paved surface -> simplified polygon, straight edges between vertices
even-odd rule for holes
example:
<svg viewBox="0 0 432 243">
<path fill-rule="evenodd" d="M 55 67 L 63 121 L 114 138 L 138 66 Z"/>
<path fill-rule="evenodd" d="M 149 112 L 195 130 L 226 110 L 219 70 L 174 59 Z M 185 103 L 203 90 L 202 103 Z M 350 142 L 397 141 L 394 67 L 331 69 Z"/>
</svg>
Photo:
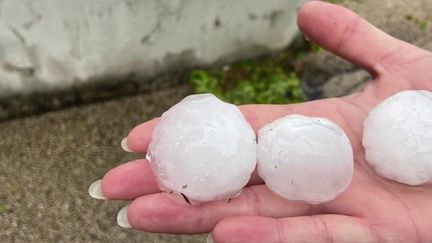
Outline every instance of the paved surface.
<svg viewBox="0 0 432 243">
<path fill-rule="evenodd" d="M 152 234 L 119 228 L 116 224 L 116 214 L 127 202 L 110 202 L 93 200 L 87 194 L 89 184 L 99 178 L 109 169 L 134 157 L 120 150 L 119 142 L 133 126 L 160 113 L 190 92 L 186 85 L 175 85 L 148 94 L 68 109 L 39 116 L 0 123 L 0 242 L 204 242 L 204 236 L 180 236 Z M 432 48 L 432 38 L 426 36 L 431 29 L 432 11 L 430 0 L 407 1 L 401 0 L 380 1 L 369 0 L 352 2 L 348 4 L 368 19 L 389 32 L 409 41 L 418 43 L 426 48 Z M 357 68 L 326 53 L 311 54 L 303 63 L 305 69 L 311 70 L 305 76 L 307 84 L 315 83 L 317 94 L 327 96 L 342 95 L 353 90 L 351 86 L 336 90 L 328 83 L 335 82 L 339 89 L 343 84 L 352 83 L 361 86 L 363 82 L 344 82 L 357 78 L 362 80 L 367 78 Z M 426 29 L 406 19 L 408 14 L 428 21 Z"/>
<path fill-rule="evenodd" d="M 122 229 L 116 225 L 116 214 L 127 202 L 108 202 L 91 199 L 87 194 L 88 186 L 95 180 L 101 178 L 106 171 L 115 166 L 134 157 L 122 151 L 119 146 L 120 141 L 134 125 L 159 114 L 168 107 L 177 102 L 190 91 L 184 86 L 177 86 L 165 91 L 143 96 L 133 97 L 56 112 L 37 117 L 0 123 L 0 213 L 0 242 L 199 242 L 203 242 L 203 236 L 178 236 L 158 235 Z"/>
</svg>

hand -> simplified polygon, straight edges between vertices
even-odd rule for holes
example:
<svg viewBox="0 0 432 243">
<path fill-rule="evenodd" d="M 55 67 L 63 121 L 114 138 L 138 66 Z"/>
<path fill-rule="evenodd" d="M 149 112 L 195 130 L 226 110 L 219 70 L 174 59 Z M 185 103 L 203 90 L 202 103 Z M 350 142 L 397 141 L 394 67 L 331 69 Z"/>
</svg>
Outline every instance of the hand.
<svg viewBox="0 0 432 243">
<path fill-rule="evenodd" d="M 383 242 L 432 242 L 432 186 L 412 187 L 400 184 L 381 178 L 370 169 L 365 161 L 364 150 L 361 143 L 363 122 L 369 110 L 384 99 L 397 92 L 409 89 L 421 89 L 432 90 L 432 54 L 409 44 L 393 38 L 379 30 L 352 12 L 342 7 L 320 2 L 310 2 L 302 7 L 299 13 L 298 23 L 304 34 L 330 51 L 368 70 L 374 78 L 363 91 L 345 97 L 321 100 L 292 105 L 247 105 L 239 107 L 255 130 L 268 123 L 282 116 L 295 113 L 311 116 L 326 117 L 338 123 L 349 136 L 354 150 L 355 170 L 352 182 L 348 189 L 333 201 L 318 205 L 312 205 L 302 202 L 286 200 L 274 194 L 266 188 L 261 179 L 255 173 L 240 196 L 229 201 L 210 202 L 195 206 L 175 202 L 159 190 L 148 163 L 145 159 L 129 162 L 111 170 L 104 176 L 102 184 L 103 195 L 112 199 L 133 200 L 127 210 L 127 219 L 134 228 L 154 232 L 177 233 L 197 233 L 210 232 L 215 242 Z M 127 144 L 132 151 L 140 153 L 146 152 L 153 128 L 158 121 L 157 118 L 133 128 L 128 137 Z"/>
</svg>

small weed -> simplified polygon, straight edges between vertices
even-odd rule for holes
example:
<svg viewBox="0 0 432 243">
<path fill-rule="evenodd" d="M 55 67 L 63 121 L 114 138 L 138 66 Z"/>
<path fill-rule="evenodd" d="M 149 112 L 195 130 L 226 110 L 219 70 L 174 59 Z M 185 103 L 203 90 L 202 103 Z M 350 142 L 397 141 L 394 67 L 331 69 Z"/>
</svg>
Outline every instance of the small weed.
<svg viewBox="0 0 432 243">
<path fill-rule="evenodd" d="M 408 21 L 413 23 L 418 26 L 421 30 L 426 31 L 429 25 L 429 23 L 428 21 L 412 15 L 406 15 L 405 18 Z"/>
<path fill-rule="evenodd" d="M 6 207 L 1 201 L 0 203 L 0 214 L 2 214 L 6 211 Z"/>
</svg>

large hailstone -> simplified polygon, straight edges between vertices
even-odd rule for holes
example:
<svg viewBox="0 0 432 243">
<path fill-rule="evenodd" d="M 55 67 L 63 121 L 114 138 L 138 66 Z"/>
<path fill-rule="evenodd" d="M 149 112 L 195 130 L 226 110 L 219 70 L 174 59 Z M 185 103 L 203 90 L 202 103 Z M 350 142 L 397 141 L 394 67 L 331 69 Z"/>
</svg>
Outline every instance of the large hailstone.
<svg viewBox="0 0 432 243">
<path fill-rule="evenodd" d="M 265 182 L 268 188 L 285 198 L 292 200 L 302 200 L 311 203 L 320 203 L 332 200 L 347 188 L 351 181 L 353 173 L 353 154 L 350 142 L 343 130 L 332 121 L 322 118 L 309 117 L 298 115 L 288 115 L 265 126 L 259 130 L 258 143 L 258 173 Z"/>
<path fill-rule="evenodd" d="M 256 148 L 255 133 L 236 106 L 223 102 L 211 94 L 201 94 L 188 96 L 163 114 L 157 126 L 155 127 L 147 156 L 150 161 L 151 167 L 157 178 L 160 187 L 163 191 L 184 195 L 189 199 L 200 202 L 230 198 L 236 196 L 247 183 L 256 165 Z"/>
<path fill-rule="evenodd" d="M 366 158 L 370 165 L 382 176 L 396 181 L 410 185 L 420 185 L 432 182 L 432 92 L 428 91 L 415 91 L 411 90 L 398 93 L 385 100 L 369 112 L 369 114 L 364 123 L 363 143 L 366 153 Z"/>
</svg>

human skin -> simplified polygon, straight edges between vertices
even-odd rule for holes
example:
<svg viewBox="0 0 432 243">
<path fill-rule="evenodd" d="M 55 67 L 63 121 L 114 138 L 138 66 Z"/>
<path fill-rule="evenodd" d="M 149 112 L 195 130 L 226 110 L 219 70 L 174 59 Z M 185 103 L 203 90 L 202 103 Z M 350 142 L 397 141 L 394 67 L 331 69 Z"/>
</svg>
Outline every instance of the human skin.
<svg viewBox="0 0 432 243">
<path fill-rule="evenodd" d="M 339 6 L 321 2 L 309 2 L 300 9 L 298 19 L 299 26 L 304 34 L 328 50 L 364 68 L 371 73 L 373 78 L 364 90 L 341 98 L 332 98 L 291 105 L 250 105 L 240 106 L 241 111 L 255 130 L 276 119 L 289 114 L 299 114 L 331 119 L 343 128 L 352 143 L 355 163 L 353 180 L 348 189 L 334 200 L 323 204 L 311 205 L 304 202 L 286 200 L 269 191 L 255 173 L 241 195 L 229 201 L 210 202 L 192 206 L 185 203 L 176 202 L 160 191 L 148 163 L 145 159 L 128 162 L 109 171 L 102 180 L 102 191 L 104 196 L 111 199 L 132 200 L 127 212 L 128 220 L 132 227 L 144 231 L 170 233 L 198 233 L 211 232 L 211 236 L 215 242 L 432 242 L 432 185 L 412 187 L 381 178 L 368 166 L 362 145 L 363 122 L 369 110 L 386 98 L 399 91 L 413 89 L 432 90 L 432 53 L 396 39 L 379 30 L 351 11 Z M 128 135 L 127 144 L 131 151 L 145 154 L 150 140 L 153 128 L 158 121 L 157 117 L 134 128 Z"/>
</svg>

